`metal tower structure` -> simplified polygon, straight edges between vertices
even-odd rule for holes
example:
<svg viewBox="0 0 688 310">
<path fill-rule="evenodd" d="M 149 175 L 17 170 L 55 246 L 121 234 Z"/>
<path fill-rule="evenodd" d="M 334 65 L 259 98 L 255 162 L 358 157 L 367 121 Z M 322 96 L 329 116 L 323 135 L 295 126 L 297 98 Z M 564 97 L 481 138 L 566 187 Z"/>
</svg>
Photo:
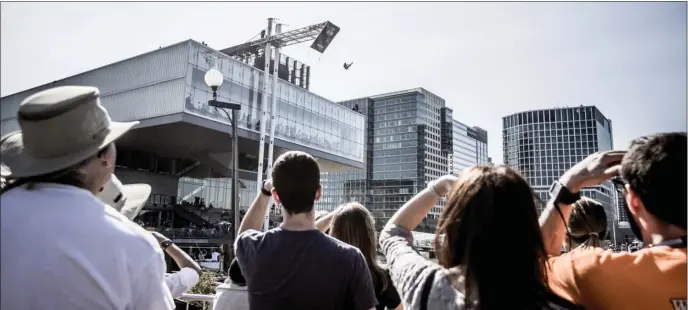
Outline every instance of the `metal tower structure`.
<svg viewBox="0 0 688 310">
<path fill-rule="evenodd" d="M 280 61 L 280 48 L 306 42 L 313 41 L 311 47 L 322 54 L 339 31 L 339 27 L 328 21 L 281 33 L 281 24 L 275 22 L 275 18 L 268 18 L 268 25 L 265 31 L 265 36 L 259 39 L 222 50 L 221 52 L 233 57 L 243 58 L 259 55 L 262 48 L 264 60 L 263 93 L 261 103 L 261 124 L 267 123 L 267 112 L 266 107 L 269 90 L 268 82 L 271 57 L 273 62 L 272 79 L 272 109 L 268 147 L 267 169 L 265 173 L 268 177 L 271 173 L 274 153 L 274 142 L 276 123 L 277 99 L 275 92 L 277 87 L 278 73 Z M 256 191 L 260 193 L 263 181 L 266 130 L 263 124 L 260 128 L 257 186 Z M 267 212 L 264 223 L 264 231 L 269 228 L 269 212 Z M 273 34 L 273 24 L 275 29 Z"/>
</svg>

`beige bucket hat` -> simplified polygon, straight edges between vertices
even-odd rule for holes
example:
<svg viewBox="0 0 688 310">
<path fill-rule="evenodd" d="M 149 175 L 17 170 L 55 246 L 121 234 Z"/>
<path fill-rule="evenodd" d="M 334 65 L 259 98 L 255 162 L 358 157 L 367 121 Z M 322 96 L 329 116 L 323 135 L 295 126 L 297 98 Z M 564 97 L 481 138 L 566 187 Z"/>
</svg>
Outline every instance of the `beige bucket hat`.
<svg viewBox="0 0 688 310">
<path fill-rule="evenodd" d="M 102 149 L 119 138 L 139 122 L 113 122 L 107 112 L 101 104 L 99 91 L 96 87 L 76 86 L 64 86 L 43 91 L 30 96 L 21 103 L 17 115 L 21 131 L 12 133 L 4 137 L 0 149 L 3 165 L 2 176 L 8 178 L 19 178 L 37 176 L 59 171 L 79 163 L 95 155 Z"/>
<path fill-rule="evenodd" d="M 151 186 L 147 184 L 133 184 L 123 185 L 113 173 L 110 180 L 103 188 L 97 196 L 102 201 L 112 207 L 131 220 L 132 220 L 139 214 L 146 203 L 152 191 Z"/>
</svg>

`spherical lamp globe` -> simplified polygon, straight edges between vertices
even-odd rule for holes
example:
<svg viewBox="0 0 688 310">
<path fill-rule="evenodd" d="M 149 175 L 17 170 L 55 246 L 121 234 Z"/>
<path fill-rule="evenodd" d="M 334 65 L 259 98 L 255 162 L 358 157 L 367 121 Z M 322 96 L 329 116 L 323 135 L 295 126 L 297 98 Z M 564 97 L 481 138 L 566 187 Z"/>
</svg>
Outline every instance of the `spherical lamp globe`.
<svg viewBox="0 0 688 310">
<path fill-rule="evenodd" d="M 204 80 L 207 86 L 213 89 L 215 89 L 221 86 L 223 82 L 224 79 L 222 74 L 219 70 L 215 69 L 210 69 L 212 70 L 207 71 L 204 77 Z"/>
</svg>

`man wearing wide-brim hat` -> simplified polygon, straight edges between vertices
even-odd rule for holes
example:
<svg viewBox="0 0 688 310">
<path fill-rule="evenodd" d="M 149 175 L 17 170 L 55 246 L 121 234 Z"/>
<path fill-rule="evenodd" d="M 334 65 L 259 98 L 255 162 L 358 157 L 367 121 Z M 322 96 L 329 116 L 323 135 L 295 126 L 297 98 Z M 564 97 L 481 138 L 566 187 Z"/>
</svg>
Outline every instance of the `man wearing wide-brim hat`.
<svg viewBox="0 0 688 310">
<path fill-rule="evenodd" d="M 0 197 L 0 253 L 2 290 L 0 309 L 174 309 L 174 303 L 164 281 L 164 263 L 162 251 L 153 237 L 114 209 L 108 207 L 95 196 L 110 179 L 113 172 L 116 158 L 115 141 L 138 123 L 114 123 L 100 102 L 99 90 L 93 87 L 65 86 L 42 91 L 27 98 L 20 104 L 17 117 L 21 130 L 3 137 L 0 142 L 0 155 L 3 163 L 2 176 L 8 181 Z"/>
<path fill-rule="evenodd" d="M 149 184 L 122 184 L 115 174 L 112 174 L 110 181 L 105 185 L 97 196 L 109 207 L 113 208 L 132 221 L 138 216 L 148 200 L 152 190 Z M 157 231 L 150 232 L 155 238 L 164 252 L 171 257 L 180 269 L 178 272 L 171 274 L 166 274 L 165 281 L 172 297 L 176 298 L 180 297 L 186 292 L 192 288 L 199 282 L 202 270 L 199 264 L 185 252 L 171 241 L 171 240 Z"/>
</svg>

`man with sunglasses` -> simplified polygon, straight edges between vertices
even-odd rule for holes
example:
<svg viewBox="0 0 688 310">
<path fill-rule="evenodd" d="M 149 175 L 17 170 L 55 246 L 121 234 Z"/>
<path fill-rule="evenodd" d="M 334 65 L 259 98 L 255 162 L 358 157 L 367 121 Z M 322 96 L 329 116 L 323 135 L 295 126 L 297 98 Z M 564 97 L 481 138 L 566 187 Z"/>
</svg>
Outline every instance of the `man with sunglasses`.
<svg viewBox="0 0 688 310">
<path fill-rule="evenodd" d="M 686 309 L 687 274 L 686 263 L 687 180 L 686 133 L 662 133 L 643 137 L 632 141 L 628 151 L 611 151 L 592 154 L 566 172 L 550 189 L 551 200 L 541 216 L 540 223 L 546 248 L 550 256 L 548 278 L 550 288 L 556 293 L 589 309 Z M 596 249 L 560 254 L 561 245 L 566 235 L 566 226 L 571 210 L 571 206 L 580 196 L 579 192 L 582 188 L 601 184 L 615 176 L 614 182 L 626 201 L 626 210 L 632 230 L 646 247 L 632 253 L 614 253 L 608 250 Z"/>
</svg>

